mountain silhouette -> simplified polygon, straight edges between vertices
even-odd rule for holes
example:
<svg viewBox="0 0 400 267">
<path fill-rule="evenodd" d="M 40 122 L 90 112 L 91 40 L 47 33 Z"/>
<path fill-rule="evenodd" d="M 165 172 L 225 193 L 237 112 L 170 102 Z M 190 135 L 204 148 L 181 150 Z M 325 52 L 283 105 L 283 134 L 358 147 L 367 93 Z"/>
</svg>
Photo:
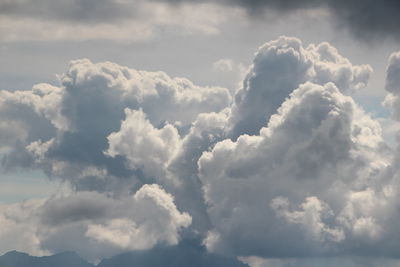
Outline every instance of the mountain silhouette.
<svg viewBox="0 0 400 267">
<path fill-rule="evenodd" d="M 74 252 L 65 252 L 49 256 L 38 257 L 32 256 L 28 254 L 15 251 L 12 251 L 7 253 L 0 257 L 0 266 L 3 267 L 93 267 L 95 266 L 85 261 L 81 258 Z"/>
<path fill-rule="evenodd" d="M 79 255 L 74 252 L 64 252 L 50 256 L 36 257 L 25 253 L 14 251 L 9 252 L 0 257 L 0 267 L 190 267 L 222 267 L 226 266 L 231 267 L 249 267 L 238 260 L 207 252 L 204 247 L 200 246 L 195 242 L 185 241 L 176 246 L 171 246 L 167 247 L 163 246 L 156 247 L 150 250 L 127 252 L 107 259 L 103 259 L 97 266 L 89 263 L 82 259 Z"/>
<path fill-rule="evenodd" d="M 226 267 L 247 267 L 249 266 L 233 258 L 228 258 L 218 254 L 208 253 L 205 248 L 196 241 L 185 240 L 176 246 L 167 246 L 169 247 L 162 246 L 156 247 L 150 250 L 129 252 L 118 255 L 111 258 L 102 260 L 97 267 Z"/>
</svg>

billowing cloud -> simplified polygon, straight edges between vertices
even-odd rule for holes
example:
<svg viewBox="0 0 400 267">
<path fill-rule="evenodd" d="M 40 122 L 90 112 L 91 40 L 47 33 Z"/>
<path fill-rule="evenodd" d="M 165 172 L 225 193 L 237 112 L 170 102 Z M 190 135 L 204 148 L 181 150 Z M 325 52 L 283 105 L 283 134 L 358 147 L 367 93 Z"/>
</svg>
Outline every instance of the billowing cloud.
<svg viewBox="0 0 400 267">
<path fill-rule="evenodd" d="M 400 93 L 400 52 L 391 54 L 389 61 L 389 65 L 387 69 L 387 72 L 385 88 L 388 93 L 389 93 L 386 97 L 384 101 L 384 105 L 388 107 L 392 110 L 393 118 L 396 120 L 400 120 L 400 97 L 399 99 Z"/>
<path fill-rule="evenodd" d="M 152 247 L 159 242 L 164 242 L 170 245 L 176 245 L 179 240 L 178 232 L 181 228 L 188 227 L 191 223 L 191 217 L 186 213 L 181 213 L 177 210 L 172 197 L 157 185 L 145 185 L 137 191 L 133 197 L 133 202 L 130 206 L 131 212 L 126 212 L 127 214 L 132 213 L 132 219 L 113 219 L 103 224 L 93 224 L 89 225 L 86 236 L 101 242 L 109 243 L 115 246 L 130 250 L 147 249 Z"/>
<path fill-rule="evenodd" d="M 0 136 L 3 169 L 11 172 L 21 168 L 43 170 L 50 178 L 63 180 L 72 187 L 68 195 L 56 195 L 46 200 L 7 205 L 1 208 L 0 223 L 6 230 L 0 232 L 0 237 L 10 241 L 12 234 L 19 236 L 0 249 L 7 250 L 12 247 L 37 254 L 44 254 L 76 249 L 84 258 L 95 259 L 133 250 L 147 250 L 158 246 L 179 245 L 180 240 L 194 239 L 203 243 L 210 252 L 225 254 L 261 265 L 266 262 L 296 267 L 284 258 L 363 256 L 395 257 L 399 253 L 397 224 L 398 218 L 398 152 L 390 149 L 383 140 L 381 125 L 352 100 L 351 93 L 365 87 L 372 71 L 370 65 L 354 65 L 328 43 L 304 45 L 297 38 L 281 37 L 260 46 L 241 86 L 232 98 L 227 88 L 198 86 L 184 78 L 173 78 L 162 72 L 149 72 L 132 69 L 109 62 L 95 64 L 86 59 L 72 61 L 66 72 L 59 76 L 60 85 L 39 84 L 27 91 L 0 91 L 0 127 L 4 130 Z M 398 93 L 398 53 L 390 57 L 386 88 L 390 92 L 387 102 L 396 111 Z"/>
<path fill-rule="evenodd" d="M 8 240 L 1 249 L 5 251 L 15 249 L 26 251 L 36 255 L 60 252 L 68 250 L 74 250 L 89 260 L 98 260 L 125 251 L 151 248 L 157 244 L 175 245 L 179 242 L 181 229 L 188 227 L 191 223 L 191 217 L 186 213 L 182 213 L 176 208 L 173 197 L 157 185 L 144 185 L 132 196 L 119 199 L 114 199 L 95 192 L 81 192 L 67 196 L 61 196 L 40 201 L 31 201 L 4 207 L 1 211 L 2 230 L 0 236 L 2 240 Z"/>
<path fill-rule="evenodd" d="M 165 177 L 166 173 L 164 172 L 172 158 L 176 155 L 180 146 L 180 137 L 176 128 L 169 124 L 165 125 L 162 129 L 157 129 L 146 119 L 145 115 L 141 110 L 137 111 L 125 109 L 126 119 L 122 122 L 120 131 L 112 133 L 107 137 L 110 148 L 105 153 L 112 157 L 119 155 L 125 156 L 128 160 L 130 167 L 134 169 L 142 168 L 145 173 L 153 177 Z"/>
<path fill-rule="evenodd" d="M 183 78 L 171 78 L 163 72 L 148 72 L 129 69 L 109 62 L 94 64 L 88 60 L 72 61 L 67 72 L 60 77 L 62 87 L 56 87 L 45 84 L 39 84 L 30 91 L 2 92 L 1 102 L 2 116 L 8 123 L 15 124 L 13 138 L 4 140 L 2 147 L 9 149 L 2 163 L 5 168 L 40 166 L 51 176 L 57 176 L 72 181 L 78 187 L 90 187 L 90 180 L 96 177 L 129 177 L 136 176 L 145 179 L 141 173 L 144 167 L 148 179 L 161 178 L 147 172 L 156 165 L 167 163 L 179 148 L 180 137 L 173 124 L 182 129 L 189 126 L 199 113 L 219 111 L 227 107 L 232 99 L 227 89 L 216 87 L 200 87 Z M 153 153 L 144 159 L 144 153 L 149 152 L 142 147 L 154 142 Z M 125 118 L 125 108 L 138 111 L 127 111 L 127 117 L 119 133 L 121 121 Z M 129 146 L 130 138 L 137 138 L 137 146 Z M 103 183 L 103 178 L 92 183 L 93 188 Z M 141 131 L 136 127 L 140 120 L 144 127 Z M 142 144 L 143 138 L 150 138 L 146 144 Z M 128 162 L 118 155 L 125 155 Z M 148 130 L 152 131 L 154 135 L 148 135 Z M 153 166 L 147 161 L 153 159 Z M 142 146 L 141 152 L 137 149 Z M 18 108 L 19 112 L 13 112 Z"/>
<path fill-rule="evenodd" d="M 340 55 L 336 49 L 327 43 L 323 43 L 316 45 L 312 44 L 305 48 L 298 38 L 281 37 L 278 39 L 267 43 L 260 47 L 254 59 L 253 64 L 243 82 L 242 88 L 236 93 L 232 110 L 231 122 L 232 126 L 232 136 L 235 138 L 242 134 L 256 134 L 262 126 L 266 125 L 269 119 L 277 110 L 288 95 L 301 84 L 307 81 L 311 81 L 322 85 L 328 82 L 333 82 L 342 92 L 346 93 L 363 88 L 367 83 L 372 70 L 369 65 L 352 65 L 348 59 Z"/>
<path fill-rule="evenodd" d="M 40 244 L 40 240 L 36 234 L 36 226 L 38 222 L 36 215 L 36 211 L 44 202 L 40 200 L 31 200 L 9 205 L 2 204 L 0 207 L 0 236 L 2 241 L 0 245 L 0 251 L 5 252 L 12 250 L 18 250 L 27 252 L 36 255 L 45 255 L 50 252 L 41 249 Z"/>
<path fill-rule="evenodd" d="M 309 255 L 315 253 L 328 253 L 339 250 L 343 242 L 348 243 L 351 250 L 351 240 L 361 238 L 372 240 L 385 237 L 379 232 L 383 226 L 382 217 L 378 216 L 381 205 L 385 206 L 385 201 L 371 200 L 371 209 L 365 210 L 366 206 L 352 204 L 352 196 L 357 194 L 380 198 L 380 194 L 385 195 L 381 188 L 376 188 L 370 192 L 364 188 L 374 187 L 379 174 L 390 164 L 390 157 L 385 157 L 387 150 L 380 135 L 381 131 L 380 126 L 361 110 L 350 97 L 344 95 L 331 83 L 321 86 L 307 82 L 295 90 L 270 119 L 267 127 L 262 128 L 259 135 L 252 136 L 242 135 L 235 141 L 228 139 L 216 144 L 211 152 L 205 152 L 199 160 L 200 174 L 211 221 L 215 228 L 206 239 L 206 243 L 210 249 L 238 254 L 256 253 L 256 255 L 273 256 Z M 294 242 L 287 243 L 288 238 Z"/>
</svg>

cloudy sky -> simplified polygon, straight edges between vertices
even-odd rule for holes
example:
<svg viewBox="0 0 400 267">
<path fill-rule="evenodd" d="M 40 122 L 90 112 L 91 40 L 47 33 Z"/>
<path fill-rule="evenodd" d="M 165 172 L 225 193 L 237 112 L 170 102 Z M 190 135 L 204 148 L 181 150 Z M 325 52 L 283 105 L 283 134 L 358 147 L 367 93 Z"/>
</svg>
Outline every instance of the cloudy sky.
<svg viewBox="0 0 400 267">
<path fill-rule="evenodd" d="M 151 251 L 162 246 L 174 247 L 178 252 L 189 240 L 202 247 L 201 253 L 212 253 L 239 260 L 250 267 L 351 266 L 400 266 L 400 234 L 398 223 L 400 216 L 400 153 L 397 141 L 400 124 L 400 4 L 397 0 L 376 1 L 372 0 L 203 0 L 0 0 L 0 147 L 1 163 L 0 186 L 0 254 L 16 250 L 39 256 L 73 250 L 92 263 L 128 251 Z"/>
</svg>

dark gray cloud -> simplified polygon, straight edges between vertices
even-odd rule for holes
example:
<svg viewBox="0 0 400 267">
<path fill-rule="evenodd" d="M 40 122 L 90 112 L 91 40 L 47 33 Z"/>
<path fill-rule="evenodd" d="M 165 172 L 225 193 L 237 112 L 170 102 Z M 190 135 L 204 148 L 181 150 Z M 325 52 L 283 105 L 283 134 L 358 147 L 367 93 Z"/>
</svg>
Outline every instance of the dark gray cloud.
<svg viewBox="0 0 400 267">
<path fill-rule="evenodd" d="M 199 1 L 189 0 L 153 0 L 152 2 L 166 2 L 172 5 L 178 6 L 183 3 L 213 3 L 224 6 L 232 6 L 241 7 L 247 10 L 250 17 L 255 17 L 262 18 L 265 10 L 270 10 L 285 13 L 303 9 L 325 8 L 329 10 L 331 14 L 335 25 L 340 28 L 348 28 L 353 35 L 364 40 L 369 40 L 384 37 L 400 38 L 400 34 L 398 30 L 400 26 L 400 19 L 398 15 L 400 11 L 400 3 L 395 0 L 384 0 L 380 1 L 370 0 L 356 0 L 352 1 L 340 0 L 247 0 L 203 0 Z M 31 18 L 69 21 L 71 23 L 105 23 L 122 21 L 126 19 L 145 18 L 148 10 L 153 8 L 151 5 L 143 9 L 143 0 L 127 0 L 123 1 L 115 0 L 73 0 L 61 1 L 39 0 L 35 1 L 31 0 L 2 0 L 0 3 L 0 14 L 21 18 Z"/>
<path fill-rule="evenodd" d="M 108 0 L 78 0 L 58 1 L 40 0 L 36 1 L 26 0 L 15 0 L 17 1 L 2 0 L 0 3 L 0 14 L 16 16 L 17 17 L 34 17 L 42 19 L 64 20 L 74 22 L 80 22 L 113 21 L 117 21 L 127 17 L 131 17 L 135 15 L 135 10 L 134 5 L 128 4 L 130 1 L 124 4 L 122 1 Z"/>
<path fill-rule="evenodd" d="M 350 30 L 355 36 L 367 41 L 372 39 L 384 37 L 400 38 L 400 33 L 398 30 L 400 26 L 400 18 L 398 15 L 400 11 L 400 2 L 395 0 L 373 1 L 375 0 L 357 0 L 353 1 L 339 0 L 330 0 L 328 6 L 332 12 L 337 25 L 343 27 L 349 27 Z"/>
<path fill-rule="evenodd" d="M 302 9 L 317 8 L 327 8 L 331 13 L 337 26 L 349 28 L 352 34 L 364 40 L 369 40 L 381 37 L 389 37 L 400 38 L 400 33 L 398 29 L 400 26 L 400 19 L 398 15 L 400 11 L 400 2 L 396 0 L 385 0 L 381 1 L 369 0 L 356 0 L 352 1 L 342 0 L 205 0 L 202 2 L 211 2 L 231 6 L 239 6 L 247 9 L 249 16 L 258 16 L 262 15 L 264 10 L 272 9 L 276 11 L 285 13 Z M 186 2 L 199 2 L 191 0 L 165 0 L 168 2 L 176 4 Z"/>
</svg>

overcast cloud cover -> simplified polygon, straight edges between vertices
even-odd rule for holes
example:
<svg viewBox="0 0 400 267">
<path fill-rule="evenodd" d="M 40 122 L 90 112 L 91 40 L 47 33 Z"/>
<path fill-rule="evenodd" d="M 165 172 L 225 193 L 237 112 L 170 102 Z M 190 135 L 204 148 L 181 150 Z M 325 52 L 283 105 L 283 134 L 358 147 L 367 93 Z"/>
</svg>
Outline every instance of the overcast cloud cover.
<svg viewBox="0 0 400 267">
<path fill-rule="evenodd" d="M 267 40 L 256 50 L 249 66 L 222 56 L 209 68 L 220 76 L 229 73 L 242 80 L 236 90 L 212 85 L 199 85 L 186 78 L 172 76 L 162 71 L 146 71 L 110 62 L 94 62 L 85 58 L 72 60 L 57 77 L 58 83 L 40 83 L 27 90 L 0 90 L 0 136 L 1 170 L 7 174 L 41 171 L 51 180 L 63 184 L 65 189 L 46 197 L 0 205 L 0 255 L 14 249 L 36 255 L 49 255 L 65 251 L 74 251 L 91 262 L 132 251 L 145 258 L 175 257 L 181 253 L 221 266 L 218 255 L 223 256 L 229 266 L 273 267 L 326 266 L 397 266 L 400 253 L 399 210 L 399 148 L 384 138 L 382 122 L 356 102 L 354 94 L 362 94 L 374 72 L 368 61 L 353 63 L 329 42 L 304 44 L 298 37 L 281 36 L 273 40 Z M 272 10 L 280 16 L 303 9 L 328 11 L 336 26 L 345 25 L 359 40 L 389 37 L 396 40 L 400 23 L 397 16 L 400 6 L 396 1 L 272 1 L 175 1 L 113 0 L 91 1 L 0 1 L 0 38 L 3 43 L 38 40 L 91 39 L 111 39 L 116 42 L 146 40 L 161 32 L 177 28 L 182 35 L 219 35 L 219 25 L 230 16 L 263 19 L 263 10 Z M 400 52 L 393 52 L 388 59 L 385 83 L 380 85 L 386 96 L 382 104 L 390 113 L 389 123 L 400 123 Z M 28 22 L 33 26 L 30 30 L 25 29 Z"/>
<path fill-rule="evenodd" d="M 153 37 L 160 31 L 164 31 L 171 27 L 181 29 L 184 34 L 200 33 L 205 34 L 215 34 L 219 32 L 218 26 L 225 21 L 227 16 L 241 17 L 245 13 L 251 18 L 258 18 L 263 16 L 265 10 L 273 10 L 285 14 L 307 9 L 324 9 L 330 14 L 333 24 L 340 28 L 347 28 L 356 37 L 366 41 L 388 37 L 392 39 L 400 38 L 398 30 L 400 20 L 397 14 L 400 10 L 400 3 L 395 0 L 355 0 L 351 1 L 343 0 L 203 0 L 199 1 L 189 0 L 76 0 L 61 1 L 41 0 L 34 1 L 28 0 L 1 0 L 0 4 L 1 40 L 9 42 L 21 40 L 59 40 L 72 39 L 76 40 L 99 39 L 126 41 L 142 41 Z M 228 13 L 227 9 L 236 10 Z M 29 30 L 24 26 L 29 23 Z"/>
</svg>

